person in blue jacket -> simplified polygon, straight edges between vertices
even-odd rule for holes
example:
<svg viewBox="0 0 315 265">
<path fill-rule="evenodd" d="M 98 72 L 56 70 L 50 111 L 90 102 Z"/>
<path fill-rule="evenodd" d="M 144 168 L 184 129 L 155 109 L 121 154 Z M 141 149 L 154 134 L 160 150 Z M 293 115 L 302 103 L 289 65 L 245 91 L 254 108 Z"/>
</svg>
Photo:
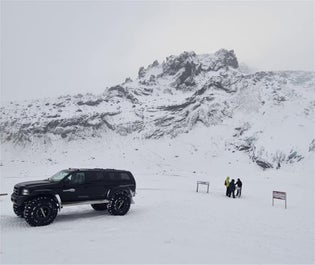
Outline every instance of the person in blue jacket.
<svg viewBox="0 0 315 265">
<path fill-rule="evenodd" d="M 229 196 L 230 198 L 232 194 L 234 199 L 235 197 L 236 199 L 235 195 L 235 188 L 236 188 L 235 184 L 235 180 L 233 178 L 229 185 Z"/>
</svg>

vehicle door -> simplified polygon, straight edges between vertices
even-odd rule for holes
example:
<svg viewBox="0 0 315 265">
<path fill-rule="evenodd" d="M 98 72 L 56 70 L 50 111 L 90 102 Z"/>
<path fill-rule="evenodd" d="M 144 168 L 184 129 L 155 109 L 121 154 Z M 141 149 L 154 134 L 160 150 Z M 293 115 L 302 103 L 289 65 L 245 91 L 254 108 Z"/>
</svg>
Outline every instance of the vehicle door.
<svg viewBox="0 0 315 265">
<path fill-rule="evenodd" d="M 84 200 L 89 199 L 89 195 L 86 188 L 86 173 L 81 171 L 77 172 L 75 172 L 71 173 L 67 178 L 63 180 L 63 187 L 61 191 L 60 197 L 62 202 L 69 202 L 80 201 Z"/>
<path fill-rule="evenodd" d="M 90 199 L 93 200 L 98 200 L 105 199 L 106 194 L 105 181 L 105 177 L 102 171 L 87 171 L 86 174 L 86 191 L 88 194 Z"/>
<path fill-rule="evenodd" d="M 108 171 L 104 171 L 103 173 L 105 180 L 105 185 L 106 195 L 111 189 L 112 191 L 112 189 L 117 187 L 117 182 L 116 173 L 114 172 Z"/>
</svg>

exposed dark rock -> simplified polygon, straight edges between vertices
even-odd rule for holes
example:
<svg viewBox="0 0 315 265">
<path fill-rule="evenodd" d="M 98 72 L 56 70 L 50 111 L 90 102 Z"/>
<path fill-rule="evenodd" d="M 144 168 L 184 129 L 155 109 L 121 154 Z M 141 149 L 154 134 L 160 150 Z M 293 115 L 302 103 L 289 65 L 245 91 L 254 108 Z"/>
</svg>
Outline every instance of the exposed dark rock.
<svg viewBox="0 0 315 265">
<path fill-rule="evenodd" d="M 64 108 L 66 106 L 64 102 L 58 102 L 60 103 L 55 103 L 52 105 L 56 107 L 60 107 Z"/>
<path fill-rule="evenodd" d="M 153 75 L 151 75 L 149 80 L 151 83 L 155 83 L 156 81 L 156 77 Z"/>
<path fill-rule="evenodd" d="M 86 102 L 81 101 L 77 102 L 77 105 L 81 106 L 83 105 L 92 106 L 96 106 L 103 102 L 103 99 L 102 98 L 98 98 L 100 99 L 85 101 Z"/>
<path fill-rule="evenodd" d="M 196 65 L 192 62 L 186 62 L 184 66 L 184 70 L 179 76 L 174 83 L 174 86 L 178 89 L 184 89 L 188 87 L 191 87 L 196 85 L 196 83 L 194 79 L 194 76 L 198 74 L 196 70 Z"/>
<path fill-rule="evenodd" d="M 158 109 L 159 109 L 167 111 L 171 111 L 175 112 L 183 110 L 183 109 L 192 104 L 196 102 L 194 101 L 187 101 L 181 104 L 176 105 L 164 106 L 158 107 Z"/>
<path fill-rule="evenodd" d="M 249 123 L 247 122 L 242 125 L 243 126 L 237 127 L 235 128 L 236 134 L 234 135 L 238 136 L 242 136 L 244 132 L 246 132 L 251 127 Z M 251 142 L 248 143 L 250 144 L 246 146 L 250 146 Z"/>
<path fill-rule="evenodd" d="M 261 160 L 256 160 L 256 162 L 255 160 L 256 164 L 264 169 L 271 168 L 273 168 L 272 164 L 269 163 Z"/>
<path fill-rule="evenodd" d="M 218 50 L 215 54 L 221 62 L 222 63 L 222 67 L 225 66 L 230 66 L 233 68 L 238 68 L 239 66 L 238 61 L 234 53 L 234 50 L 231 50 L 229 51 L 225 49 Z"/>
<path fill-rule="evenodd" d="M 249 151 L 251 148 L 251 146 L 245 145 L 240 145 L 239 147 L 238 145 L 238 150 L 241 151 Z"/>
<path fill-rule="evenodd" d="M 124 83 L 128 83 L 132 82 L 132 80 L 129 76 L 128 78 L 126 78 Z"/>
<path fill-rule="evenodd" d="M 159 65 L 159 63 L 156 59 L 152 64 L 152 67 L 155 67 Z"/>
<path fill-rule="evenodd" d="M 137 121 L 135 122 L 131 122 L 124 124 L 120 124 L 115 128 L 118 133 L 123 136 L 134 132 L 138 132 L 142 130 L 144 128 L 144 124 L 143 121 Z"/>
<path fill-rule="evenodd" d="M 309 146 L 309 152 L 310 152 L 313 151 L 311 152 L 315 151 L 315 139 L 313 139 Z"/>
<path fill-rule="evenodd" d="M 151 75 L 149 79 L 150 80 L 143 79 L 138 82 L 141 84 L 147 86 L 151 86 L 156 84 L 156 77 L 153 75 Z M 144 88 L 144 90 L 148 90 L 148 88 Z M 149 88 L 150 91 L 152 88 Z M 140 94 L 142 94 L 141 92 Z"/>
<path fill-rule="evenodd" d="M 170 56 L 166 58 L 166 63 L 165 61 L 162 65 L 163 69 L 163 74 L 171 75 L 175 75 L 180 69 L 185 67 L 185 66 L 188 61 L 193 59 L 196 55 L 194 52 L 184 52 L 178 56 Z"/>
<path fill-rule="evenodd" d="M 59 118 L 60 116 L 60 114 L 56 114 L 54 115 L 49 115 L 45 117 L 47 118 Z"/>
<path fill-rule="evenodd" d="M 146 72 L 144 67 L 140 67 L 138 73 L 138 78 L 140 79 L 144 77 L 146 73 Z"/>
<path fill-rule="evenodd" d="M 131 93 L 128 92 L 127 88 L 123 88 L 125 87 L 118 85 L 113 87 L 112 87 L 107 90 L 108 94 L 108 97 L 118 97 L 125 98 L 129 100 L 133 103 L 138 103 L 138 99 L 134 97 Z"/>
<path fill-rule="evenodd" d="M 288 163 L 292 163 L 301 161 L 304 157 L 301 155 L 297 153 L 299 152 L 295 151 L 291 150 L 291 151 L 287 158 L 286 162 Z"/>
</svg>

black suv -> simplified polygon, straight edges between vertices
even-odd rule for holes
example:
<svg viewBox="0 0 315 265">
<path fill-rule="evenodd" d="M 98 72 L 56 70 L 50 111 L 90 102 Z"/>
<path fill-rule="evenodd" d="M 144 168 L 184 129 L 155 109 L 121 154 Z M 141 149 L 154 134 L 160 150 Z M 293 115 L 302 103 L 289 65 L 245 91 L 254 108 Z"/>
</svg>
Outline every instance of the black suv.
<svg viewBox="0 0 315 265">
<path fill-rule="evenodd" d="M 16 184 L 11 199 L 13 203 L 13 210 L 17 216 L 22 217 L 32 226 L 41 226 L 50 224 L 56 218 L 58 211 L 65 206 L 71 205 L 90 204 L 94 210 L 99 211 L 108 210 L 111 215 L 124 215 L 129 211 L 136 189 L 136 182 L 131 172 L 123 170 L 105 169 L 67 169 L 59 172 L 46 180 L 38 181 L 32 181 Z"/>
</svg>

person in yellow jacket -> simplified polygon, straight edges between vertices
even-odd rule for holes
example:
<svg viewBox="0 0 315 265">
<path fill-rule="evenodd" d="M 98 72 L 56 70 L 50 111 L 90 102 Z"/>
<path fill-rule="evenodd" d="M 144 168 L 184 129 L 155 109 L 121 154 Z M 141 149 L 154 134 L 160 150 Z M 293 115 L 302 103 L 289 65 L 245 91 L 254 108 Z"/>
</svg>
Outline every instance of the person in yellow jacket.
<svg viewBox="0 0 315 265">
<path fill-rule="evenodd" d="M 229 187 L 230 183 L 230 177 L 228 176 L 225 180 L 225 184 L 224 184 L 226 187 L 226 196 L 229 196 L 230 195 L 230 191 Z"/>
</svg>

